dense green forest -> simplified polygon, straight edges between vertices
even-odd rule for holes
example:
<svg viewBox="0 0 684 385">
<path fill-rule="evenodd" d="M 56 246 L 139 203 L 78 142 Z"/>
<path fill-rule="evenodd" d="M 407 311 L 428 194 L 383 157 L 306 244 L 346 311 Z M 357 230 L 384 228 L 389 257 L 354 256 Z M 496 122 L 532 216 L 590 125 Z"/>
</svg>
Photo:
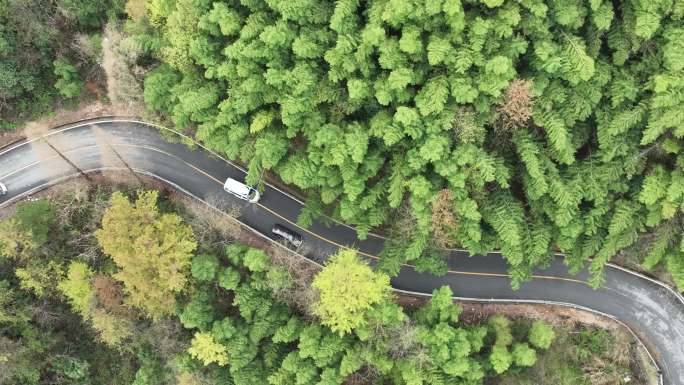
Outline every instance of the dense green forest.
<svg viewBox="0 0 684 385">
<path fill-rule="evenodd" d="M 0 384 L 301 384 L 446 384 L 617 383 L 631 372 L 624 352 L 609 333 L 594 328 L 570 333 L 536 322 L 492 316 L 482 323 L 462 322 L 462 308 L 452 303 L 450 288 L 443 287 L 421 306 L 402 306 L 388 284 L 403 262 L 437 274 L 445 272 L 445 248 L 463 247 L 477 254 L 500 248 L 508 260 L 515 287 L 525 281 L 534 267 L 546 265 L 554 251 L 566 252 L 566 262 L 575 269 L 588 265 L 595 285 L 600 285 L 603 266 L 617 254 L 636 255 L 645 268 L 665 267 L 679 286 L 684 288 L 684 108 L 684 5 L 683 1 L 403 0 L 0 0 L 0 130 L 18 127 L 22 122 L 79 100 L 87 90 L 106 88 L 108 101 L 146 106 L 178 128 L 192 130 L 207 146 L 249 166 L 248 183 L 259 186 L 266 171 L 273 171 L 308 197 L 300 222 L 303 227 L 325 214 L 354 225 L 362 238 L 372 231 L 389 236 L 376 272 L 352 251 L 339 252 L 320 272 L 300 271 L 274 261 L 268 252 L 241 244 L 193 217 L 182 205 L 154 191 L 113 192 L 102 186 L 19 204 L 14 214 L 0 221 Z"/>
<path fill-rule="evenodd" d="M 275 263 L 264 251 L 235 242 L 222 236 L 220 230 L 192 229 L 199 224 L 182 205 L 154 191 L 113 192 L 104 187 L 87 187 L 52 198 L 19 203 L 14 214 L 0 223 L 0 383 L 15 384 L 240 384 L 337 384 L 348 383 L 371 384 L 481 384 L 505 374 L 509 378 L 525 376 L 538 359 L 546 360 L 557 332 L 541 322 L 514 321 L 496 314 L 480 325 L 460 322 L 461 308 L 451 302 L 452 292 L 446 287 L 436 290 L 433 297 L 417 308 L 397 305 L 386 274 L 374 271 L 352 251 L 340 252 L 327 266 L 303 281 L 291 264 Z M 574 341 L 562 344 L 585 354 L 577 358 L 583 365 L 599 353 L 610 339 L 604 332 L 587 330 Z M 588 376 L 571 361 L 563 369 L 574 384 L 585 384 Z M 620 376 L 629 371 L 625 366 L 612 368 Z M 553 360 L 565 362 L 558 353 Z"/>
<path fill-rule="evenodd" d="M 177 127 L 196 127 L 196 137 L 214 149 L 249 164 L 248 182 L 257 185 L 267 169 L 308 194 L 308 207 L 300 221 L 305 225 L 318 215 L 329 214 L 356 226 L 361 237 L 373 229 L 392 236 L 379 266 L 391 275 L 406 261 L 425 271 L 444 272 L 443 247 L 464 247 L 476 254 L 500 248 L 509 262 L 514 286 L 528 278 L 532 268 L 546 264 L 554 250 L 566 253 L 566 262 L 574 268 L 589 266 L 595 284 L 600 284 L 604 264 L 618 253 L 636 253 L 645 267 L 665 266 L 680 285 L 684 285 L 684 249 L 682 223 L 684 196 L 683 117 L 684 57 L 684 2 L 676 0 L 570 1 L 317 0 L 149 0 L 144 17 L 138 18 L 137 43 L 161 63 L 145 77 L 144 98 L 150 108 L 165 113 Z"/>
<path fill-rule="evenodd" d="M 304 226 L 320 215 L 331 215 L 355 226 L 363 238 L 370 230 L 390 236 L 379 267 L 392 276 L 403 262 L 437 274 L 445 271 L 444 248 L 463 247 L 476 254 L 500 248 L 508 260 L 515 287 L 528 278 L 532 268 L 546 264 L 554 251 L 566 253 L 566 262 L 575 269 L 588 265 L 597 286 L 601 281 L 603 266 L 617 254 L 631 256 L 646 268 L 664 267 L 681 287 L 684 283 L 682 120 L 683 2 L 674 0 L 654 1 L 418 1 L 138 0 L 101 2 L 90 0 L 1 0 L 0 5 L 0 111 L 2 128 L 15 127 L 24 119 L 49 111 L 53 103 L 78 98 L 85 89 L 106 88 L 109 101 L 148 106 L 180 128 L 196 129 L 196 137 L 215 150 L 249 165 L 248 181 L 257 186 L 268 169 L 309 197 L 300 221 Z"/>
</svg>

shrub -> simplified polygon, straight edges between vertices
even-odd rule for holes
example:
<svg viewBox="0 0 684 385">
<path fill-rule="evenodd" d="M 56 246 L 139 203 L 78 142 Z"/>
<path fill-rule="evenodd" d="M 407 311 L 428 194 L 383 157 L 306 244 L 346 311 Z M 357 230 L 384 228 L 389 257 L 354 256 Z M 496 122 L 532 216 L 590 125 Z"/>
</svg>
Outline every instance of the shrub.
<svg viewBox="0 0 684 385">
<path fill-rule="evenodd" d="M 532 326 L 529 332 L 529 339 L 530 343 L 539 348 L 544 349 L 548 349 L 552 343 L 555 337 L 555 333 L 551 327 L 547 325 L 540 321 L 535 321 Z"/>
<path fill-rule="evenodd" d="M 215 256 L 206 254 L 202 254 L 194 257 L 192 261 L 192 267 L 191 269 L 193 278 L 199 281 L 211 281 L 214 279 L 219 268 L 219 261 Z"/>
<path fill-rule="evenodd" d="M 55 87 L 61 95 L 67 98 L 72 98 L 78 96 L 81 92 L 83 88 L 83 83 L 75 66 L 73 66 L 66 58 L 61 58 L 53 61 L 54 69 L 54 73 L 58 78 L 55 84 Z"/>
</svg>

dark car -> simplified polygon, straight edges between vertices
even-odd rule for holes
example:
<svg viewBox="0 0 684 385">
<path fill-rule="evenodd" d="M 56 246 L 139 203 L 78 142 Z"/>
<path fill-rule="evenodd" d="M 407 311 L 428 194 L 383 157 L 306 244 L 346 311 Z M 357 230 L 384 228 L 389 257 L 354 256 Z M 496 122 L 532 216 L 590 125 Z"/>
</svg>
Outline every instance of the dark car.
<svg viewBox="0 0 684 385">
<path fill-rule="evenodd" d="M 278 224 L 275 224 L 272 229 L 272 233 L 288 242 L 288 243 L 296 248 L 300 247 L 304 243 L 301 235 Z"/>
</svg>

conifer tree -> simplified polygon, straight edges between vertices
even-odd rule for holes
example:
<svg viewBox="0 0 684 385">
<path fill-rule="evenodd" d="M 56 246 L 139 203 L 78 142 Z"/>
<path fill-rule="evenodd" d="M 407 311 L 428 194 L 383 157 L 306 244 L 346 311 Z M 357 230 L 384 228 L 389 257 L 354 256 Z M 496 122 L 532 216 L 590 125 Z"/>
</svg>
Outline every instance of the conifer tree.
<svg viewBox="0 0 684 385">
<path fill-rule="evenodd" d="M 562 2 L 491 0 L 480 2 L 441 1 L 343 0 L 250 1 L 154 0 L 148 6 L 149 22 L 160 43 L 155 55 L 165 62 L 146 77 L 145 97 L 149 107 L 166 113 L 178 126 L 196 126 L 198 138 L 208 146 L 249 166 L 248 181 L 258 183 L 265 170 L 273 170 L 286 182 L 306 191 L 313 206 L 302 214 L 302 224 L 309 224 L 315 215 L 330 215 L 357 227 L 360 238 L 397 217 L 405 204 L 412 213 L 411 237 L 390 240 L 379 266 L 394 274 L 402 262 L 411 261 L 423 271 L 444 272 L 438 250 L 446 233 L 450 244 L 467 248 L 472 254 L 501 249 L 510 265 L 514 287 L 531 276 L 531 270 L 548 262 L 552 251 L 562 251 L 573 270 L 589 267 L 594 285 L 600 283 L 604 264 L 625 248 L 646 246 L 647 266 L 662 263 L 679 278 L 682 272 L 681 235 L 651 241 L 658 226 L 670 226 L 681 234 L 681 189 L 684 104 L 682 7 L 670 1 L 648 3 L 641 0 Z M 453 196 L 447 210 L 432 203 L 444 201 L 445 189 Z M 656 179 L 673 186 L 656 192 Z"/>
<path fill-rule="evenodd" d="M 319 293 L 320 299 L 316 305 L 315 311 L 321 318 L 323 323 L 342 335 L 367 324 L 366 312 L 379 303 L 388 300 L 390 288 L 388 275 L 381 273 L 374 272 L 366 263 L 362 262 L 353 250 L 343 250 L 333 257 L 322 271 L 315 278 L 312 285 Z"/>
<path fill-rule="evenodd" d="M 158 192 L 154 191 L 141 191 L 133 204 L 122 194 L 117 192 L 112 195 L 110 206 L 105 213 L 102 220 L 102 228 L 95 233 L 104 253 L 109 254 L 120 269 L 113 277 L 123 282 L 130 304 L 141 308 L 154 320 L 172 312 L 175 302 L 175 295 L 186 287 L 191 254 L 197 245 L 194 235 L 190 227 L 184 224 L 177 214 L 160 214 L 156 205 Z"/>
<path fill-rule="evenodd" d="M 220 289 L 214 284 L 222 279 L 220 274 L 210 280 L 196 279 L 189 300 L 182 308 L 179 319 L 195 335 L 187 352 L 194 368 L 199 366 L 228 382 L 241 385 L 256 384 L 287 385 L 291 384 L 318 385 L 323 384 L 340 385 L 369 371 L 379 383 L 391 382 L 397 385 L 447 383 L 483 384 L 486 377 L 515 368 L 533 365 L 537 354 L 525 337 L 511 334 L 510 321 L 500 316 L 491 318 L 491 329 L 483 326 L 464 326 L 459 320 L 462 309 L 453 302 L 453 292 L 446 286 L 435 291 L 427 303 L 415 311 L 408 311 L 385 297 L 363 311 L 363 325 L 355 325 L 351 332 L 339 333 L 339 325 L 326 325 L 312 317 L 300 314 L 274 297 L 276 289 L 270 283 L 272 272 L 280 269 L 267 258 L 261 261 L 255 270 L 253 260 L 264 253 L 258 250 L 234 244 L 226 248 L 226 258 L 204 256 L 196 259 L 202 267 L 210 260 L 219 260 L 219 268 L 240 276 L 232 285 L 220 285 Z M 359 261 L 351 251 L 347 256 L 339 255 L 334 263 L 318 274 L 315 281 L 326 280 L 331 273 L 347 267 L 352 285 L 345 285 L 334 293 L 338 302 L 345 299 L 356 305 L 359 301 L 353 298 L 355 286 L 367 288 L 383 276 Z M 339 317 L 340 311 L 335 310 L 334 315 L 348 324 L 360 316 L 358 311 L 343 319 Z M 325 286 L 323 296 L 330 296 L 330 288 Z"/>
</svg>

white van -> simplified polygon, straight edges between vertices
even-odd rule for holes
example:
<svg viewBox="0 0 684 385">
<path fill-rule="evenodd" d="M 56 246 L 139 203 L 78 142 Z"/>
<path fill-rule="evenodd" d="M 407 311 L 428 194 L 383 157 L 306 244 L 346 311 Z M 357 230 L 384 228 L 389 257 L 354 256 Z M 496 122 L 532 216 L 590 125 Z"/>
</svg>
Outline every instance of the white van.
<svg viewBox="0 0 684 385">
<path fill-rule="evenodd" d="M 8 191 L 7 187 L 1 182 L 0 183 L 0 196 L 6 195 Z"/>
<path fill-rule="evenodd" d="M 259 201 L 260 197 L 259 192 L 255 189 L 247 185 L 236 180 L 228 177 L 224 184 L 224 190 L 229 193 L 239 198 L 247 201 L 251 203 L 255 203 Z"/>
</svg>

